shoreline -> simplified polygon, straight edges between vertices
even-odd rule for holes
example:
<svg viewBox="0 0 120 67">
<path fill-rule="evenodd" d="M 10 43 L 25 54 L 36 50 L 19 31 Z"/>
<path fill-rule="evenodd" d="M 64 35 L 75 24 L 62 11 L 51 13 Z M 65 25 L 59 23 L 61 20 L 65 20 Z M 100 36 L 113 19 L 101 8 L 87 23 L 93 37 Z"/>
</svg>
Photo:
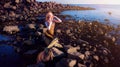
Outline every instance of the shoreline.
<svg viewBox="0 0 120 67">
<path fill-rule="evenodd" d="M 114 27 L 108 24 L 103 24 L 97 21 L 88 22 L 84 21 L 76 21 L 71 17 L 71 19 L 66 20 L 65 18 L 71 16 L 62 15 L 59 14 L 57 10 L 56 10 L 55 14 L 63 20 L 63 23 L 59 24 L 56 24 L 55 33 L 55 37 L 59 38 L 60 44 L 62 44 L 68 55 L 67 57 L 63 57 L 58 61 L 50 61 L 47 63 L 53 63 L 56 67 L 59 66 L 64 67 L 64 65 L 67 66 L 71 65 L 74 66 L 83 66 L 87 67 L 85 66 L 91 67 L 89 66 L 96 67 L 107 67 L 105 66 L 112 67 L 116 67 L 120 65 L 119 58 L 120 54 L 119 53 L 120 49 L 120 45 L 116 43 L 117 39 L 119 39 L 120 35 L 119 33 L 120 29 L 120 26 L 117 27 L 119 28 L 114 28 Z M 1 24 L 1 28 L 0 35 L 8 36 L 11 38 L 7 40 L 4 40 L 4 39 L 0 41 L 0 50 L 5 50 L 6 48 L 4 47 L 14 47 L 9 50 L 8 48 L 8 53 L 6 52 L 1 53 L 3 59 L 9 57 L 14 57 L 11 53 L 13 52 L 18 54 L 20 58 L 19 57 L 16 61 L 13 61 L 13 67 L 15 62 L 18 64 L 17 66 L 24 67 L 28 66 L 32 67 L 36 67 L 40 65 L 42 64 L 40 64 L 36 64 L 36 59 L 38 54 L 46 48 L 47 46 L 43 45 L 45 44 L 43 40 L 43 32 L 45 28 L 44 21 L 44 16 L 46 11 L 43 10 L 43 8 L 48 9 L 47 7 L 52 4 L 57 5 L 58 8 L 65 7 L 60 4 L 58 4 L 50 2 L 43 3 L 38 3 L 34 1 L 32 2 L 27 2 L 26 0 L 27 5 L 30 5 L 27 7 L 25 3 L 18 2 L 18 0 L 15 1 L 17 2 L 13 2 L 13 4 L 17 5 L 16 9 L 15 6 L 11 5 L 11 7 L 7 6 L 2 7 L 3 10 L 0 14 L 3 14 L 4 16 L 1 15 L 0 17 L 2 17 L 0 20 L 2 20 Z M 37 5 L 41 7 L 42 9 L 39 13 L 39 10 L 37 13 Z M 66 9 L 75 9 L 80 7 L 78 7 L 74 8 L 74 7 L 67 6 Z M 23 11 L 21 11 L 19 12 L 18 8 L 21 8 L 19 7 L 24 7 Z M 6 12 L 6 8 L 7 10 L 8 8 L 12 8 L 12 13 L 10 9 L 10 12 Z M 51 66 L 50 65 L 52 64 L 42 63 L 45 65 Z M 38 17 L 41 16 L 41 13 L 43 13 L 42 17 Z M 22 61 L 20 62 L 17 63 L 17 61 Z M 12 60 L 10 60 L 5 62 L 8 62 Z M 71 62 L 74 62 L 72 65 Z M 113 33 L 110 31 L 114 31 Z M 51 6 L 52 8 L 54 7 L 52 6 Z M 53 8 L 56 9 L 56 8 L 57 7 Z M 2 2 L 5 3 L 7 2 Z M 82 8 L 85 9 L 87 8 Z M 8 46 L 3 46 L 6 45 Z M 18 11 L 18 15 L 17 13 Z M 9 52 L 10 50 L 10 54 Z"/>
</svg>

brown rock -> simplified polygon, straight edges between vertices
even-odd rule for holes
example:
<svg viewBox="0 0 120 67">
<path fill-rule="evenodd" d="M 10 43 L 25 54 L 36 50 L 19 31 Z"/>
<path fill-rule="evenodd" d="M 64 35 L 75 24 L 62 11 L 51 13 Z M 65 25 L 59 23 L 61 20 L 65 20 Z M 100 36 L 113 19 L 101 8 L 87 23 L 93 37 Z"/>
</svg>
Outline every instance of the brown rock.
<svg viewBox="0 0 120 67">
<path fill-rule="evenodd" d="M 94 55 L 93 58 L 98 61 L 99 61 L 99 57 L 96 55 Z"/>
<path fill-rule="evenodd" d="M 77 61 L 75 60 L 71 60 L 69 63 L 69 67 L 74 67 Z"/>
</svg>

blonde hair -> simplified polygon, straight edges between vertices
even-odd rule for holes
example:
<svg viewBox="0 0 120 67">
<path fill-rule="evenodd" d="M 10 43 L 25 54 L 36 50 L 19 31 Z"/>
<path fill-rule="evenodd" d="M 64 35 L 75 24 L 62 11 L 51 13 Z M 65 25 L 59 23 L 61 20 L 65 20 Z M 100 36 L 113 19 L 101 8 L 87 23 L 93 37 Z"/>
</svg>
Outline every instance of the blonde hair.
<svg viewBox="0 0 120 67">
<path fill-rule="evenodd" d="M 51 16 L 53 18 L 54 15 L 53 14 L 50 10 L 46 15 L 46 16 L 45 20 L 48 21 Z"/>
</svg>

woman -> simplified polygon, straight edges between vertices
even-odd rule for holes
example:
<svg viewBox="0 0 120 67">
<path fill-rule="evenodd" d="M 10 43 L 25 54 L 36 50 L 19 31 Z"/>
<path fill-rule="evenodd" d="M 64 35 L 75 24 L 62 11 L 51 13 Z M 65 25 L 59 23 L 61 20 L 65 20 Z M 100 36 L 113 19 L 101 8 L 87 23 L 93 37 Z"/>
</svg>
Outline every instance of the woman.
<svg viewBox="0 0 120 67">
<path fill-rule="evenodd" d="M 47 32 L 45 33 L 48 37 L 53 38 L 54 34 L 55 23 L 61 23 L 63 21 L 56 16 L 54 16 L 52 12 L 48 12 L 46 15 L 46 19 L 44 20 L 46 20 L 45 24 L 47 28 Z"/>
</svg>

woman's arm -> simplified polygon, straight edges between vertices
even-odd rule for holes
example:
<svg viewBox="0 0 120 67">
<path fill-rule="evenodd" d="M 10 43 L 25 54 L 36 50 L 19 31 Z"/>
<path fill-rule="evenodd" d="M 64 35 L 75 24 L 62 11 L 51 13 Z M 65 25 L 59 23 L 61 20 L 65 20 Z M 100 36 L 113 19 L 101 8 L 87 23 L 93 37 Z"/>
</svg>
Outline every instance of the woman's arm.
<svg viewBox="0 0 120 67">
<path fill-rule="evenodd" d="M 62 22 L 62 20 L 56 16 L 54 16 L 53 22 L 57 22 L 58 23 Z"/>
</svg>

